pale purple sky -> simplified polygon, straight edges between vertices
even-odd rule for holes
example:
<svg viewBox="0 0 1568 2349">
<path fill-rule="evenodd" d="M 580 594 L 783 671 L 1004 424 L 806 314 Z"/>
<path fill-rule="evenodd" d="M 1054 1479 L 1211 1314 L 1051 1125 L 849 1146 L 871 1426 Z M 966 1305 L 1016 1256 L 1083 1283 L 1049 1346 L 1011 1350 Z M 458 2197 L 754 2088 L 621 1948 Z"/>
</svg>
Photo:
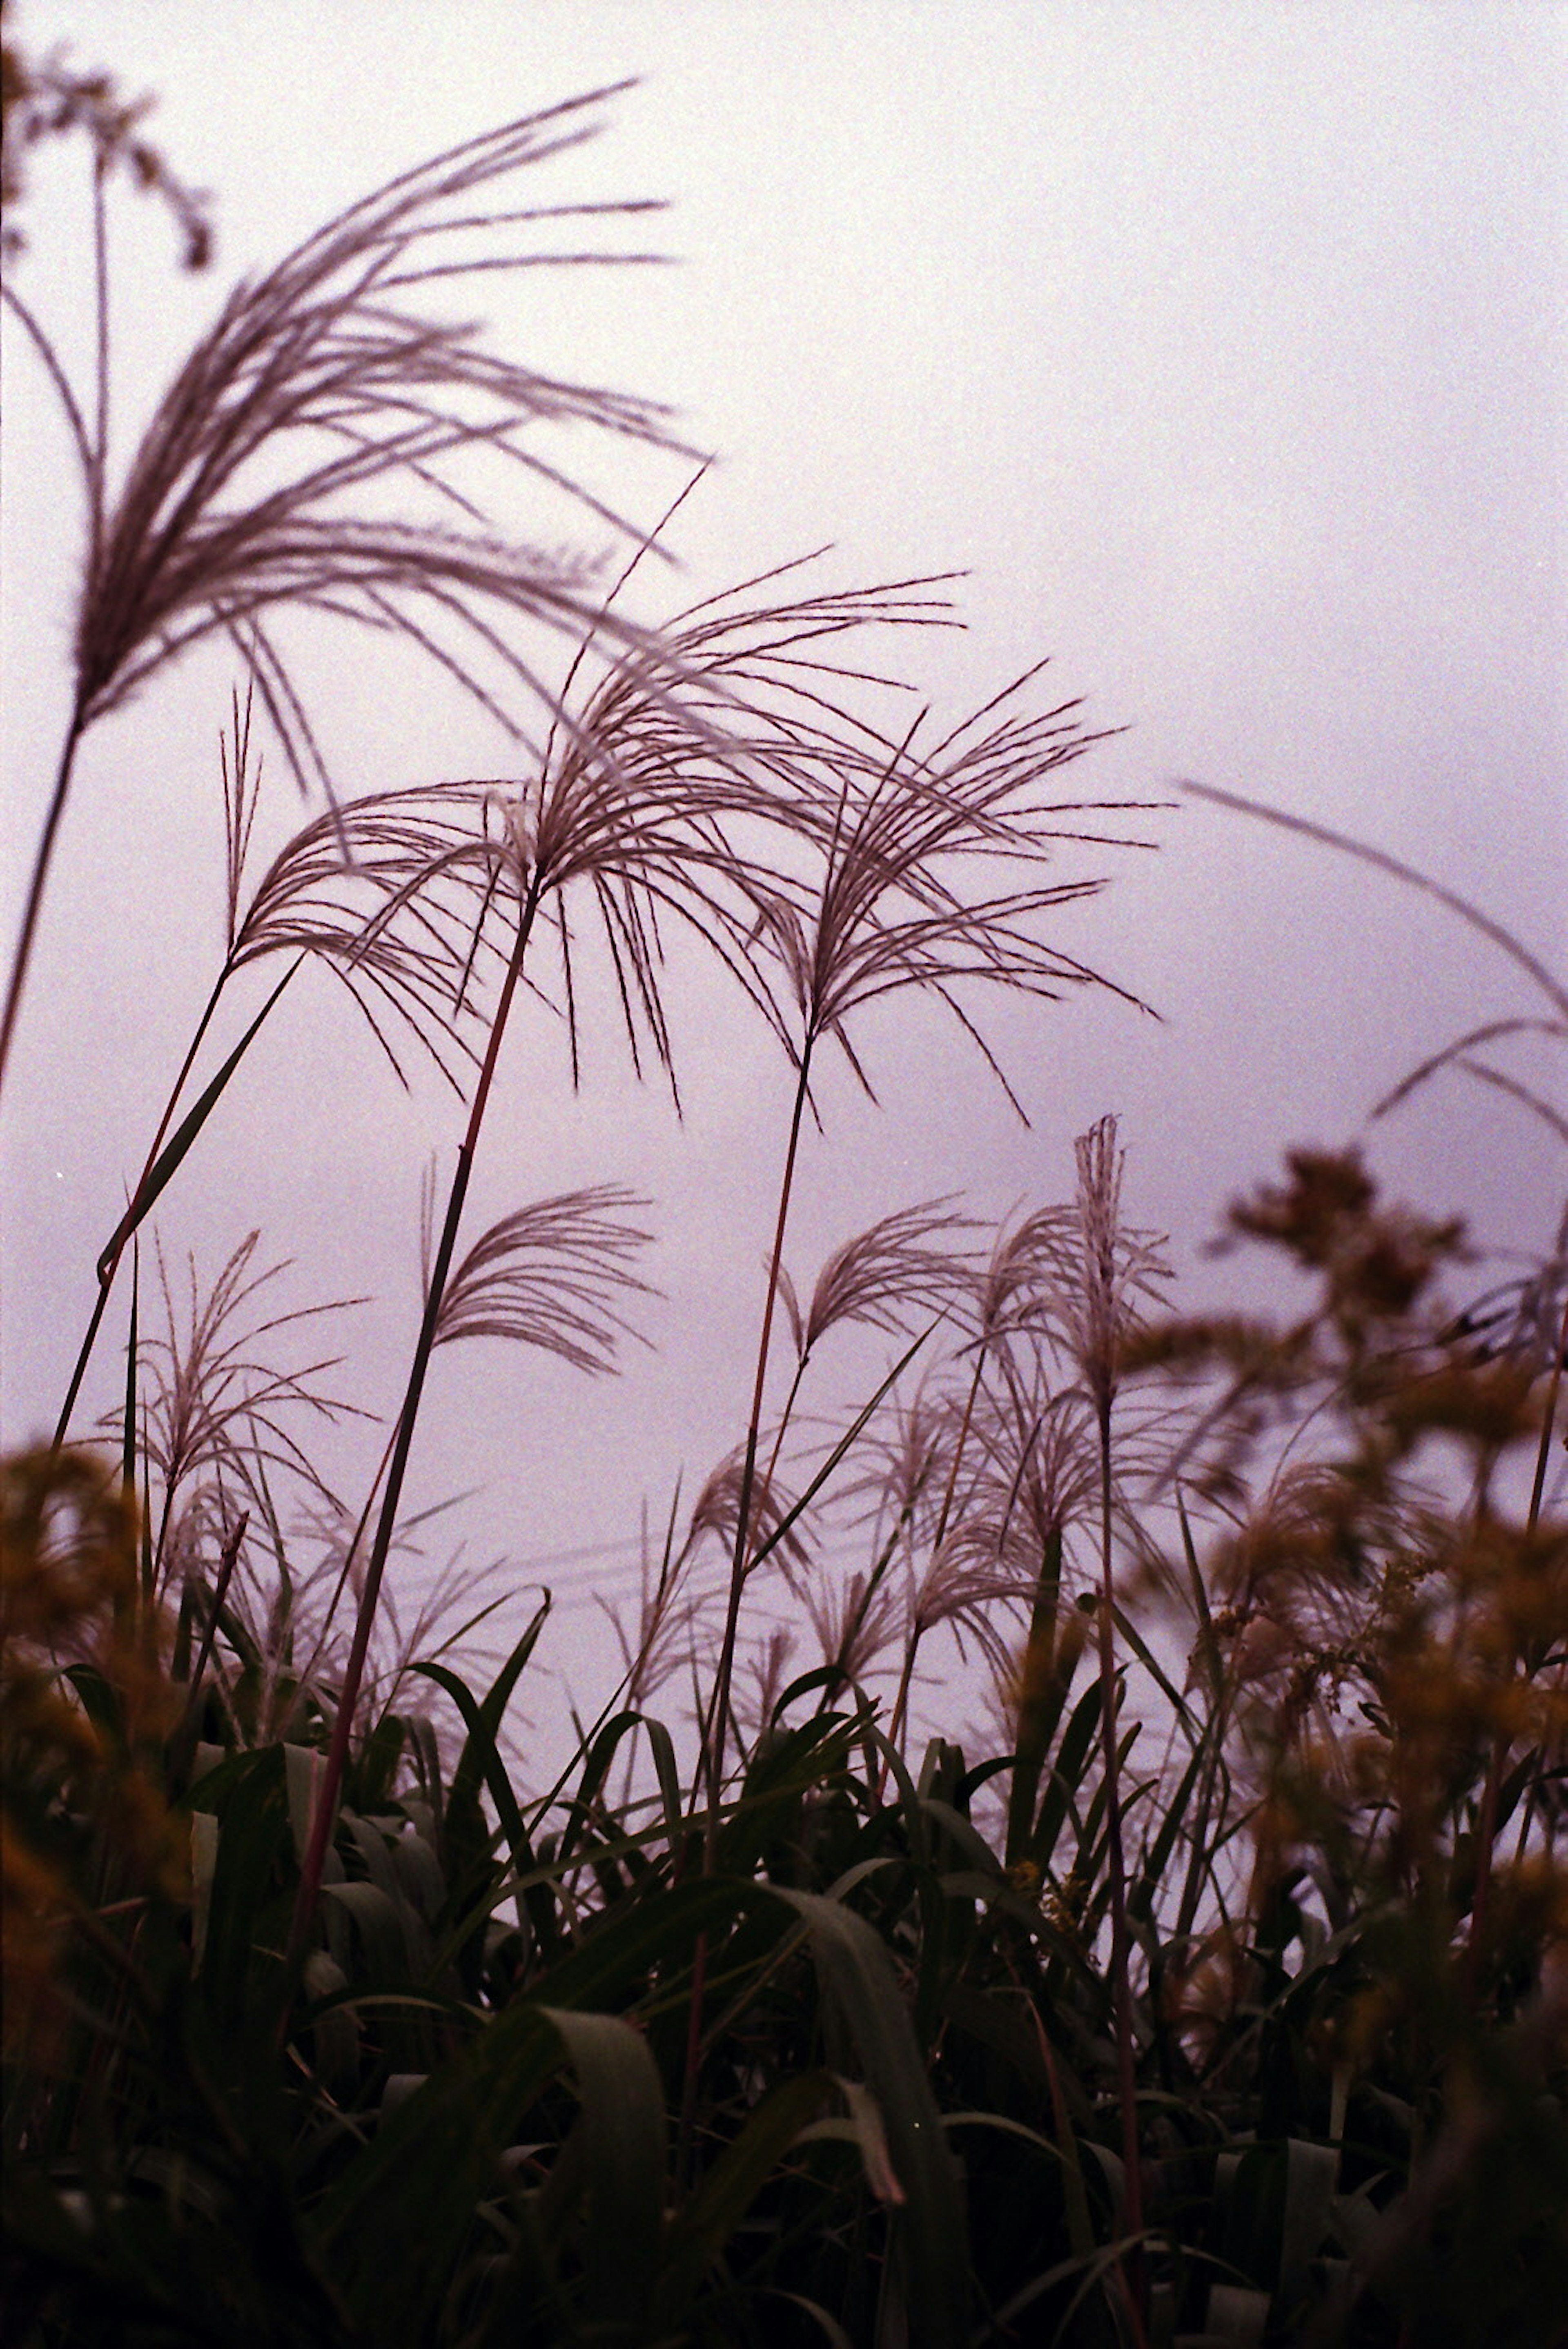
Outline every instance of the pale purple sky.
<svg viewBox="0 0 1568 2349">
<path fill-rule="evenodd" d="M 673 533 L 685 571 L 643 595 L 647 618 L 830 539 L 834 585 L 960 567 L 967 636 L 912 649 L 910 668 L 954 717 L 1044 652 L 1055 694 L 1129 731 L 1068 774 L 1087 792 L 1164 798 L 1187 775 L 1355 833 L 1477 901 L 1561 971 L 1568 961 L 1567 561 L 1568 11 L 1549 5 L 957 5 L 348 0 L 218 8 L 192 0 L 31 2 L 16 30 L 159 94 L 155 130 L 179 171 L 216 194 L 216 268 L 178 278 L 163 219 L 127 202 L 117 212 L 119 450 L 233 276 L 273 260 L 330 212 L 424 155 L 510 117 L 630 75 L 607 135 L 523 194 L 659 196 L 670 211 L 631 228 L 680 266 L 484 283 L 497 339 L 543 367 L 668 400 L 716 466 Z M 1466 1025 L 1540 1007 L 1502 956 L 1387 878 L 1240 818 L 1192 804 L 1158 821 L 1164 845 L 1064 924 L 1063 940 L 1159 1008 L 1158 1027 L 1108 1000 L 999 1009 L 990 1025 L 1033 1120 L 1024 1133 L 953 1034 L 916 1010 L 879 1038 L 880 1112 L 831 1082 L 804 1175 L 796 1268 L 888 1208 L 962 1188 L 984 1215 L 1071 1191 L 1073 1137 L 1107 1110 L 1120 1114 L 1136 1219 L 1168 1230 L 1184 1270 L 1232 1193 L 1268 1173 L 1289 1141 L 1346 1141 L 1399 1074 Z M 452 1522 L 474 1550 L 530 1559 L 628 1537 L 740 1434 L 788 1074 L 758 1028 L 688 1019 L 683 1129 L 607 1043 L 573 1101 L 554 1036 L 515 1042 L 476 1190 L 472 1226 L 542 1192 L 621 1179 L 656 1198 L 659 1351 L 599 1387 L 494 1349 L 439 1368 L 409 1499 L 482 1487 Z M 216 743 L 230 676 L 214 657 L 174 674 L 90 740 L 63 842 L 5 1111 L 4 1407 L 8 1439 L 41 1430 L 66 1377 L 101 1244 L 222 943 Z M 433 1090 L 405 1101 L 317 988 L 287 1010 L 161 1219 L 167 1246 L 212 1269 L 251 1226 L 296 1266 L 295 1296 L 372 1292 L 338 1385 L 384 1411 L 413 1321 L 420 1164 L 456 1138 L 452 1111 Z M 63 716 L 77 514 L 61 440 L 30 358 L 7 329 L 5 533 L 8 918 Z M 1505 1098 L 1449 1075 L 1375 1133 L 1374 1164 L 1428 1208 L 1465 1210 L 1497 1250 L 1543 1250 L 1565 1195 L 1562 1143 Z M 313 664 L 344 789 L 506 768 L 500 744 L 437 693 L 379 684 L 361 646 L 325 644 Z M 38 165 L 20 284 L 79 348 L 87 251 L 78 158 Z M 679 464 L 572 446 L 596 483 L 650 522 L 682 478 Z M 1546 1048 L 1510 1067 L 1563 1099 Z M 269 816 L 280 839 L 298 815 L 279 767 Z M 341 1452 L 346 1484 L 371 1461 L 369 1437 Z"/>
</svg>

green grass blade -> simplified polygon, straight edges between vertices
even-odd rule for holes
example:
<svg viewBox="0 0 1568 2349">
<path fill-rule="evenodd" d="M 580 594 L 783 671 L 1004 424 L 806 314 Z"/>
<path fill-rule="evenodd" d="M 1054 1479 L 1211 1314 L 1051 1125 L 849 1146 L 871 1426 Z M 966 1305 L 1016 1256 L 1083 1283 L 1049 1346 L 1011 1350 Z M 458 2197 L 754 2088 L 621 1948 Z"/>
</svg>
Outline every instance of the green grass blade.
<svg viewBox="0 0 1568 2349">
<path fill-rule="evenodd" d="M 596 1932 L 545 1975 L 538 1999 L 517 2000 L 395 2112 L 324 2198 L 314 2224 L 319 2261 L 353 2308 L 364 2336 L 384 2349 L 422 2349 L 431 2336 L 434 2314 L 465 2245 L 478 2204 L 498 2189 L 502 2152 L 562 2060 L 562 2036 L 544 2010 L 601 2011 L 643 1992 L 657 1969 L 662 1988 L 672 1984 L 698 1934 L 730 1921 L 745 1900 L 745 1889 L 706 1878 L 644 1900 Z"/>
<path fill-rule="evenodd" d="M 899 1377 L 939 1325 L 935 1321 L 910 1344 L 833 1449 L 828 1457 L 784 1516 L 751 1556 L 747 1571 L 750 1576 L 791 1531 L 856 1443 Z"/>
<path fill-rule="evenodd" d="M 682 2322 L 710 2268 L 720 2258 L 769 2178 L 836 2090 L 832 2074 L 817 2069 L 775 2085 L 748 2116 L 743 2127 L 701 2179 L 670 2229 L 656 2306 L 660 2330 L 674 2330 Z"/>
<path fill-rule="evenodd" d="M 302 954 L 286 970 L 239 1041 L 204 1089 L 154 1163 L 127 1212 L 100 1253 L 97 1269 L 102 1280 L 130 1238 L 145 1219 L 185 1159 L 259 1030 L 306 957 Z"/>
<path fill-rule="evenodd" d="M 490 1796 L 515 1877 L 533 1877 L 536 1867 L 535 1852 L 498 1741 L 501 1723 L 514 1686 L 534 1651 L 551 1605 L 547 1594 L 483 1701 L 478 1701 L 456 1671 L 434 1661 L 417 1662 L 411 1670 L 442 1688 L 455 1705 L 468 1733 L 443 1805 L 452 1842 L 467 1832 L 472 1841 L 484 1841 L 477 1792 L 482 1784 Z M 552 1945 L 555 1918 L 547 1889 L 539 1885 L 536 1897 L 527 1900 L 527 1913 L 545 1949 Z M 472 1885 L 455 1885 L 452 1891 L 459 1907 L 466 1907 L 472 1897 Z"/>
<path fill-rule="evenodd" d="M 1007 1813 L 1005 1855 L 1010 1866 L 1024 1856 L 1030 1842 L 1045 1756 L 1066 1700 L 1071 1675 L 1062 1676 L 1057 1659 L 1057 1628 L 1063 1555 L 1062 1534 L 1057 1528 L 1048 1541 L 1036 1584 L 1024 1658 L 1023 1692 L 1017 1707 L 1016 1754 Z"/>
<path fill-rule="evenodd" d="M 888 1951 L 868 1924 L 838 1904 L 821 1896 L 775 1888 L 774 1897 L 794 1908 L 808 1925 L 814 1958 L 825 1995 L 838 2011 L 866 2070 L 866 2084 L 881 2110 L 891 2161 L 906 2202 L 892 2219 L 894 2241 L 904 2274 L 910 2349 L 949 2349 L 968 2337 L 970 2308 L 969 2259 L 959 2177 Z"/>
<path fill-rule="evenodd" d="M 1062 1738 L 1035 1822 L 1028 1855 L 1044 1873 L 1050 1866 L 1060 1835 L 1070 1810 L 1076 1816 L 1075 1798 L 1088 1770 L 1098 1733 L 1103 1691 L 1098 1679 L 1091 1682 L 1076 1704 Z"/>
<path fill-rule="evenodd" d="M 619 2016 L 542 2007 L 539 2011 L 557 2033 L 577 2080 L 586 2131 L 587 2229 L 584 2248 L 587 2279 L 584 2313 L 590 2324 L 625 2328 L 629 2336 L 641 2338 L 659 2268 L 664 2209 L 668 2197 L 668 2152 L 663 2085 L 646 2044 L 636 2030 Z"/>
</svg>

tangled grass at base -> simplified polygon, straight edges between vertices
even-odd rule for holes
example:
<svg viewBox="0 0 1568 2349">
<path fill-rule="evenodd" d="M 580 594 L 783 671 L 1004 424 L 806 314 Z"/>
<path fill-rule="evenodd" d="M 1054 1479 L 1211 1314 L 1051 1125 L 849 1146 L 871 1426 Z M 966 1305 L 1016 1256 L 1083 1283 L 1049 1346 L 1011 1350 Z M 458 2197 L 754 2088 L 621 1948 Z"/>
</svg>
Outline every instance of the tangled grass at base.
<svg viewBox="0 0 1568 2349">
<path fill-rule="evenodd" d="M 227 306 L 124 474 L 81 426 L 91 536 L 63 803 L 76 740 L 189 638 L 226 630 L 248 670 L 225 755 L 227 952 L 107 1247 L 59 1436 L 4 1465 L 5 2324 L 18 2349 L 485 2349 L 485 2344 L 1515 2344 L 1562 2340 L 1568 2297 L 1568 1876 L 1559 1854 L 1568 1746 L 1568 1537 L 1561 1461 L 1568 1247 L 1507 1293 L 1466 1303 L 1463 1233 L 1385 1201 L 1355 1152 L 1302 1151 L 1230 1216 L 1231 1238 L 1289 1261 L 1307 1302 L 1293 1320 L 1178 1316 L 1157 1241 L 1127 1226 L 1114 1123 L 1081 1138 L 1074 1195 L 984 1234 L 952 1199 L 896 1209 L 797 1284 L 786 1270 L 793 1185 L 824 1056 L 839 1050 L 861 1081 L 860 1013 L 894 992 L 934 1001 L 976 1040 L 987 987 L 1045 999 L 1099 980 L 1058 942 L 1066 909 L 1098 885 L 1057 860 L 1127 840 L 1137 814 L 1042 788 L 1093 740 L 1023 680 L 946 738 L 904 719 L 887 663 L 948 618 L 941 580 L 819 593 L 786 569 L 649 632 L 483 534 L 341 521 L 275 448 L 315 398 L 356 452 L 337 491 L 403 469 L 410 497 L 477 438 L 516 450 L 556 412 L 649 434 L 651 412 L 486 365 L 476 342 L 403 309 L 421 249 L 493 179 L 547 154 L 568 109 L 431 163 L 348 215 Z M 736 1398 L 737 1446 L 648 1555 L 622 1676 L 553 1786 L 532 1785 L 506 1738 L 548 1611 L 482 1680 L 444 1630 L 394 1623 L 401 1493 L 428 1372 L 478 1337 L 553 1352 L 563 1378 L 609 1368 L 634 1325 L 648 1205 L 607 1178 L 464 1234 L 465 1198 L 507 1026 L 545 993 L 576 1058 L 584 957 L 603 954 L 635 1068 L 678 1071 L 660 988 L 665 937 L 684 927 L 777 1040 L 792 1119 L 755 1355 Z M 346 1506 L 317 1470 L 310 1432 L 348 1410 L 311 1309 L 278 1312 L 253 1235 L 205 1295 L 138 1256 L 152 1208 L 200 1175 L 202 1131 L 280 992 L 307 965 L 348 986 L 393 1076 L 427 1051 L 461 1099 L 451 1183 L 427 1198 L 423 1318 L 371 1488 Z M 291 599 L 326 619 L 398 626 L 491 705 L 516 749 L 510 776 L 352 799 L 306 827 L 251 888 L 257 704 L 302 769 L 317 742 L 271 624 Z M 980 1740 L 917 1739 L 910 1707 L 926 1661 L 956 1640 L 992 1671 L 994 1727 Z M 830 1435 L 797 1410 L 817 1351 L 852 1325 L 886 1338 L 888 1379 Z M 111 1452 L 67 1439 L 110 1299 L 124 1313 L 129 1374 Z M 267 458 L 268 498 L 214 512 L 216 450 Z M 270 957 L 282 976 L 218 1060 L 231 981 Z M 1555 1039 L 1568 1035 L 1568 998 L 1518 949 Z M 772 1592 L 815 1643 L 762 1629 Z M 545 652 L 511 647 L 501 621 L 541 624 Z M 16 1018 L 47 845 L 8 1002 Z M 1490 1021 L 1421 1076 L 1506 1031 Z"/>
<path fill-rule="evenodd" d="M 1118 1711 L 1124 1893 L 1143 2226 L 1128 2241 L 1110 1931 L 1114 1883 L 1092 1590 L 1068 1589 L 1063 1548 L 1094 1488 L 1041 1444 L 1011 1460 L 996 1393 L 967 1414 L 986 1430 L 950 1510 L 994 1568 L 976 1604 L 999 1638 L 1026 1559 L 1033 1578 L 993 1750 L 904 1753 L 866 1684 L 868 1621 L 917 1634 L 930 1591 L 877 1617 L 871 1569 L 830 1619 L 840 1647 L 742 1731 L 706 1866 L 707 1801 L 654 1713 L 623 1705 L 597 1724 L 554 1795 L 524 1795 L 500 1737 L 538 1621 L 487 1690 L 427 1666 L 462 1728 L 445 1759 L 407 1683 L 352 1750 L 310 1942 L 292 1972 L 286 1951 L 332 1696 L 299 1682 L 261 1742 L 244 1735 L 245 1701 L 268 1666 L 200 1564 L 184 1569 L 180 1619 L 142 1600 L 148 1543 L 119 1480 L 71 1451 L 13 1462 L 6 1491 L 7 2300 L 27 2341 L 1550 2341 L 1561 2318 L 1568 2135 L 1562 2101 L 1568 1886 L 1560 1860 L 1565 1536 L 1559 1516 L 1506 1506 L 1511 1466 L 1532 1470 L 1548 1430 L 1524 1299 L 1481 1338 L 1433 1314 L 1428 1289 L 1455 1235 L 1382 1207 L 1354 1159 L 1303 1154 L 1235 1221 L 1318 1268 L 1318 1305 L 1291 1329 L 1165 1320 L 1128 1333 L 1118 1409 L 1218 1362 L 1223 1414 L 1184 1419 L 1228 1529 L 1171 1554 L 1129 1522 L 1133 1572 L 1114 1599 L 1118 1658 L 1137 1669 L 1139 1599 L 1188 1604 L 1193 1663 L 1154 1741 Z M 903 1516 L 929 1537 L 971 1397 L 955 1386 Z M 1321 1414 L 1315 1457 L 1248 1482 L 1261 1419 Z M 1472 1474 L 1462 1506 L 1425 1491 L 1413 1474 L 1429 1444 L 1458 1445 Z M 1021 1312 L 992 1343 L 989 1378 L 1004 1390 L 1038 1339 Z M 631 1750 L 649 1766 L 612 1793 Z"/>
</svg>

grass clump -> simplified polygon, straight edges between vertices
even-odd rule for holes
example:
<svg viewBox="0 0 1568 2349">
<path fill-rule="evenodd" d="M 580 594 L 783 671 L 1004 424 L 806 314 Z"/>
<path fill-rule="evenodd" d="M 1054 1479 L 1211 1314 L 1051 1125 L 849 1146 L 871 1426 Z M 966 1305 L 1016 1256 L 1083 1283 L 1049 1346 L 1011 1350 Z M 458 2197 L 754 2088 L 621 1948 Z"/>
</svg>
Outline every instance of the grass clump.
<svg viewBox="0 0 1568 2349">
<path fill-rule="evenodd" d="M 1059 925 L 1142 812 L 1056 795 L 1095 739 L 1029 675 L 943 735 L 885 670 L 950 617 L 940 577 L 825 592 L 788 565 L 649 631 L 618 616 L 640 537 L 609 586 L 511 549 L 447 469 L 476 448 L 537 476 L 525 428 L 556 414 L 657 436 L 652 410 L 540 379 L 415 310 L 414 290 L 486 260 L 429 241 L 545 216 L 467 208 L 581 131 L 591 100 L 478 140 L 366 200 L 223 307 L 110 492 L 107 338 L 93 398 L 78 398 L 35 313 L 7 290 L 67 409 L 88 498 L 77 694 L 11 979 L 9 1038 L 79 738 L 200 636 L 226 635 L 244 664 L 225 752 L 227 953 L 107 1247 L 57 1438 L 5 1466 L 5 2282 L 8 2337 L 33 2349 L 100 2344 L 867 2344 L 1512 2343 L 1557 2339 L 1568 2285 L 1568 1878 L 1562 1869 L 1568 1543 L 1554 1460 L 1568 1294 L 1562 1254 L 1512 1290 L 1459 1307 L 1463 1232 L 1386 1202 L 1357 1154 L 1303 1150 L 1231 1216 L 1230 1238 L 1285 1258 L 1308 1291 L 1293 1319 L 1178 1316 L 1158 1239 L 1127 1224 L 1115 1121 L 1079 1140 L 1074 1195 L 986 1231 L 950 1198 L 891 1210 L 805 1280 L 789 1271 L 793 1195 L 832 1051 L 870 1092 L 862 1015 L 894 994 L 936 999 L 1009 1088 L 979 1025 L 987 988 L 1043 1000 L 1108 981 L 1066 951 Z M 527 1783 L 505 1726 L 548 1625 L 547 1599 L 492 1670 L 394 1611 L 406 1475 L 436 1354 L 489 1336 L 603 1372 L 634 1334 L 647 1202 L 607 1179 L 464 1226 L 506 1033 L 543 999 L 577 1065 L 586 966 L 607 972 L 633 1068 L 679 1081 L 662 979 L 674 935 L 696 943 L 781 1046 L 789 1134 L 737 1444 L 647 1552 L 621 1676 L 552 1786 Z M 400 1404 L 365 1491 L 346 1503 L 317 1471 L 313 1434 L 350 1410 L 328 1305 L 279 1311 L 250 1235 L 208 1296 L 160 1272 L 164 1328 L 146 1330 L 140 1239 L 295 972 L 321 962 L 350 988 L 394 1074 L 417 1043 L 457 1093 L 460 1139 L 427 1195 L 422 1303 Z M 513 746 L 510 771 L 330 802 L 246 893 L 259 709 L 299 775 L 321 780 L 314 732 L 272 629 L 282 605 L 398 632 L 483 701 Z M 111 1454 L 67 1440 L 117 1278 L 129 1260 L 128 1376 Z M 864 1407 L 827 1433 L 802 1410 L 814 1362 L 846 1328 L 881 1333 L 892 1360 Z M 994 1718 L 964 1741 L 915 1733 L 923 1669 L 955 1649 L 989 1668 Z M 263 1011 L 200 1083 L 231 977 L 267 956 L 283 966 Z M 395 472 L 446 502 L 441 526 L 376 521 L 362 498 Z M 1414 1073 L 1431 1077 L 1522 1023 L 1490 1022 Z"/>
</svg>

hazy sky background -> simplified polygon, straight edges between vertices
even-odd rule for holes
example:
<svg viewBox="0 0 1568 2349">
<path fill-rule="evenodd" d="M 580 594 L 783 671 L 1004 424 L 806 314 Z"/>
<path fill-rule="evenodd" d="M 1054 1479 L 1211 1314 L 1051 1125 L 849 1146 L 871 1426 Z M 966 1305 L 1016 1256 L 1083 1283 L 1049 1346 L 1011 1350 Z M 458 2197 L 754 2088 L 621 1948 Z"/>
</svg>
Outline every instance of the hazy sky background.
<svg viewBox="0 0 1568 2349">
<path fill-rule="evenodd" d="M 31 3 L 16 32 L 159 95 L 154 130 L 179 172 L 216 195 L 216 267 L 179 277 L 164 218 L 126 200 L 115 213 L 119 451 L 224 290 L 395 171 L 508 118 L 631 75 L 607 136 L 518 189 L 521 201 L 655 195 L 670 212 L 628 227 L 677 266 L 489 280 L 451 301 L 540 367 L 665 399 L 715 466 L 672 533 L 684 569 L 643 587 L 647 619 L 829 540 L 834 585 L 961 568 L 966 636 L 911 646 L 909 670 L 953 718 L 1045 652 L 1053 697 L 1085 696 L 1089 724 L 1129 728 L 1064 778 L 1091 794 L 1165 797 L 1188 775 L 1355 833 L 1483 905 L 1561 971 L 1567 961 L 1568 11 L 1551 5 L 908 5 L 571 0 Z M 1132 1216 L 1166 1231 L 1194 1305 L 1222 1278 L 1195 1257 L 1231 1195 L 1269 1173 L 1288 1142 L 1349 1140 L 1381 1092 L 1462 1027 L 1539 1007 L 1502 955 L 1390 879 L 1239 817 L 1190 804 L 1155 820 L 1163 845 L 1062 923 L 1061 941 L 1158 1007 L 1158 1025 L 1107 999 L 995 1008 L 987 1023 L 1032 1118 L 1025 1132 L 955 1033 L 916 1008 L 867 1030 L 880 1110 L 833 1077 L 805 1165 L 792 1261 L 806 1281 L 827 1247 L 892 1207 L 961 1188 L 986 1216 L 1071 1192 L 1073 1137 L 1107 1110 L 1121 1116 Z M 534 1566 L 570 1549 L 555 1663 L 594 1678 L 587 1596 L 625 1574 L 644 1495 L 656 1516 L 741 1434 L 789 1076 L 758 1024 L 677 1003 L 687 1119 L 631 1086 L 607 1034 L 572 1099 L 559 1040 L 542 1022 L 513 1038 L 468 1228 L 545 1191 L 621 1179 L 656 1199 L 654 1353 L 599 1386 L 495 1347 L 438 1359 L 408 1502 L 470 1490 L 451 1539 Z M 51 1421 L 91 1298 L 91 1270 L 223 947 L 218 757 L 230 667 L 202 656 L 88 740 L 26 1006 L 6 1115 L 4 1408 L 10 1440 Z M 403 1099 L 319 978 L 288 1004 L 160 1219 L 169 1254 L 211 1273 L 251 1226 L 294 1266 L 288 1296 L 373 1295 L 347 1328 L 339 1391 L 389 1410 L 417 1312 L 419 1168 L 457 1139 L 455 1111 L 433 1086 Z M 6 329 L 5 479 L 7 931 L 64 719 L 78 509 L 65 444 L 29 355 Z M 1374 1165 L 1425 1207 L 1464 1210 L 1493 1249 L 1546 1248 L 1565 1195 L 1563 1145 L 1513 1102 L 1449 1074 L 1374 1133 Z M 503 744 L 431 682 L 343 636 L 311 658 L 342 789 L 507 770 Z M 27 297 L 81 349 L 88 245 L 79 155 L 40 160 L 26 210 Z M 573 441 L 568 460 L 649 523 L 684 477 L 681 464 Z M 877 1350 L 823 1367 L 820 1402 L 848 1401 Z M 336 1453 L 345 1485 L 363 1485 L 380 1439 L 369 1430 Z M 278 761 L 267 819 L 280 841 L 300 814 Z M 1563 1092 L 1545 1050 L 1510 1063 L 1521 1080 Z"/>
</svg>

